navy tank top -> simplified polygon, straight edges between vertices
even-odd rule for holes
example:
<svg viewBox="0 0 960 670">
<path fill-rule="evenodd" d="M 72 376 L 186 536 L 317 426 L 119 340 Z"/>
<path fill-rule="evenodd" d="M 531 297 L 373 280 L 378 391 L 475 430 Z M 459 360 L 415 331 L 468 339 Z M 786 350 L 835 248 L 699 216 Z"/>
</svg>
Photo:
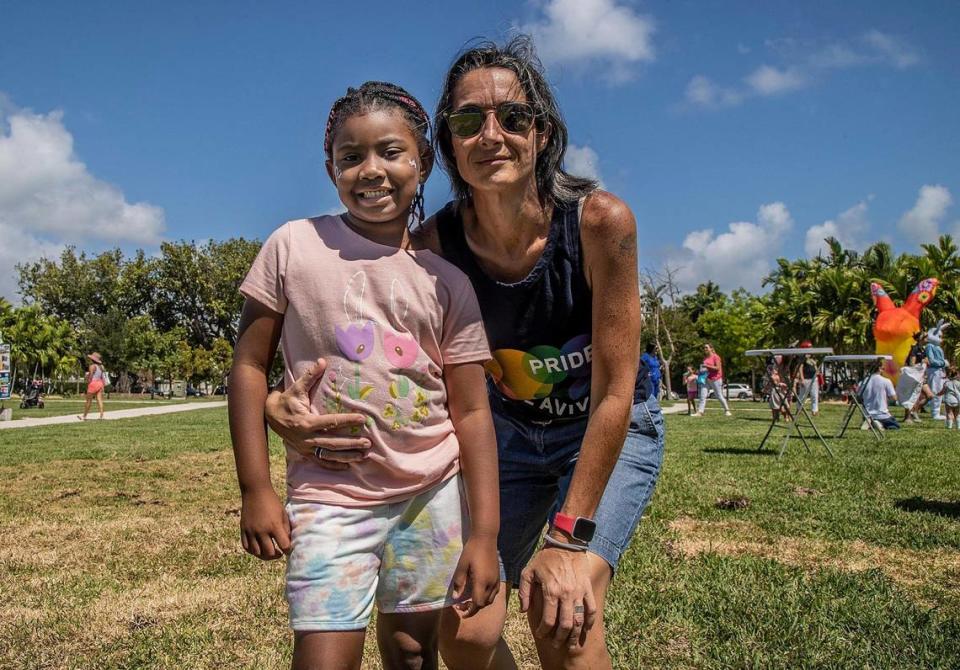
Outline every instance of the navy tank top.
<svg viewBox="0 0 960 670">
<path fill-rule="evenodd" d="M 592 294 L 585 277 L 580 239 L 579 206 L 575 203 L 564 208 L 555 207 L 545 247 L 535 266 L 525 278 L 515 283 L 495 281 L 483 271 L 468 245 L 457 202 L 450 202 L 436 214 L 437 228 L 444 257 L 468 275 L 477 295 L 493 359 L 486 364 L 493 410 L 526 420 L 543 421 L 581 419 L 589 414 L 592 349 Z M 644 401 L 652 392 L 647 366 L 641 360 L 634 391 L 635 402 Z"/>
</svg>

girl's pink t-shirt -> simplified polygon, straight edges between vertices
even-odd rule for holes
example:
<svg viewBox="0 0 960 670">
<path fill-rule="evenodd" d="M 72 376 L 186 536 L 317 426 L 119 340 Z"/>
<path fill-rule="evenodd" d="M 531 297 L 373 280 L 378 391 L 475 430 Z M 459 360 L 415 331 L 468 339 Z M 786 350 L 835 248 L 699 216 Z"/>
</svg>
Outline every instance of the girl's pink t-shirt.
<svg viewBox="0 0 960 670">
<path fill-rule="evenodd" d="M 242 294 L 284 315 L 281 341 L 288 387 L 320 357 L 327 359 L 326 371 L 311 399 L 316 413 L 359 413 L 367 416 L 367 425 L 356 433 L 368 437 L 373 445 L 367 458 L 343 471 L 330 471 L 286 445 L 288 498 L 352 506 L 368 506 L 406 499 L 450 477 L 459 470 L 459 445 L 447 408 L 447 395 L 442 373 L 444 365 L 487 361 L 490 357 L 477 300 L 468 278 L 460 270 L 428 250 L 403 250 L 371 242 L 348 227 L 338 215 L 287 222 L 267 239 L 240 288 Z"/>
</svg>

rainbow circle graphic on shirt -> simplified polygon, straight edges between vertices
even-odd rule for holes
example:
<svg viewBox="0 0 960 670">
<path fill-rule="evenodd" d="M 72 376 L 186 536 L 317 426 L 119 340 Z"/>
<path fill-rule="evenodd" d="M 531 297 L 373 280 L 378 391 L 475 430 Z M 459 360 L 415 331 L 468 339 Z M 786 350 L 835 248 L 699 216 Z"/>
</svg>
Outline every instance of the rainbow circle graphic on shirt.
<svg viewBox="0 0 960 670">
<path fill-rule="evenodd" d="M 570 382 L 565 394 L 572 400 L 577 400 L 589 394 L 592 353 L 590 335 L 580 335 L 571 339 L 560 348 L 547 345 L 538 345 L 526 351 L 514 349 L 498 349 L 493 352 L 493 357 L 486 365 L 486 370 L 504 395 L 515 400 L 531 400 L 549 397 L 560 383 Z"/>
</svg>

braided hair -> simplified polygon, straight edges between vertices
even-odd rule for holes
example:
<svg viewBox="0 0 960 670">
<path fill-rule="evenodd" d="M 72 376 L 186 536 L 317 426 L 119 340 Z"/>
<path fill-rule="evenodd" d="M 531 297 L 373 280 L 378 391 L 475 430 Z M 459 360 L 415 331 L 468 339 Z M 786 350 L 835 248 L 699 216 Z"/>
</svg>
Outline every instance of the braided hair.
<svg viewBox="0 0 960 670">
<path fill-rule="evenodd" d="M 424 184 L 433 167 L 433 156 L 432 141 L 429 134 L 431 126 L 429 116 L 425 109 L 414 96 L 401 87 L 387 82 L 367 81 L 358 88 L 348 87 L 346 95 L 336 100 L 331 108 L 327 121 L 324 140 L 324 148 L 328 160 L 332 160 L 332 153 L 334 136 L 344 121 L 354 116 L 378 110 L 393 109 L 400 111 L 414 135 L 425 175 L 418 187 L 416 195 L 411 206 L 411 227 L 421 224 L 425 218 L 424 203 Z"/>
</svg>

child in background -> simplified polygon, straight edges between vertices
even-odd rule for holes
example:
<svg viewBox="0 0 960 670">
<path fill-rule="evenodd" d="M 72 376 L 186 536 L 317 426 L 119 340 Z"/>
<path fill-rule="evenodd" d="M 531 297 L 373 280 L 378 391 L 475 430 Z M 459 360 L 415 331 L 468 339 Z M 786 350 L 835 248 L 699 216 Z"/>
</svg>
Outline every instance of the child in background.
<svg viewBox="0 0 960 670">
<path fill-rule="evenodd" d="M 347 213 L 289 222 L 271 234 L 239 290 L 246 296 L 230 380 L 229 417 L 242 499 L 241 538 L 244 550 L 264 560 L 288 554 L 286 591 L 294 637 L 293 668 L 360 668 L 366 627 L 375 601 L 378 607 L 377 636 L 385 667 L 437 666 L 436 642 L 441 609 L 455 604 L 471 615 L 494 599 L 500 580 L 496 548 L 499 508 L 495 435 L 486 392 L 483 363 L 490 358 L 476 297 L 467 277 L 436 254 L 414 247 L 407 226 L 422 219 L 422 187 L 433 165 L 424 107 L 400 86 L 369 81 L 337 101 L 330 112 L 325 136 L 326 168 Z M 287 502 L 285 510 L 271 485 L 263 413 L 268 371 L 279 340 L 282 344 L 288 385 L 317 364 L 327 366 L 311 397 L 315 413 L 358 414 L 366 423 L 340 432 L 307 459 L 287 445 Z"/>
<path fill-rule="evenodd" d="M 793 419 L 788 398 L 788 385 L 784 380 L 781 370 L 783 360 L 781 356 L 769 356 L 766 362 L 766 369 L 764 377 L 764 389 L 768 396 L 768 403 L 771 410 L 773 421 L 778 421 L 782 412 L 785 422 L 790 423 Z"/>
<path fill-rule="evenodd" d="M 705 404 L 709 391 L 707 387 L 708 369 L 704 366 L 702 364 L 698 370 L 696 379 L 697 387 L 698 408 L 694 416 L 701 417 L 703 416 L 703 412 L 699 409 L 699 404 Z"/>
<path fill-rule="evenodd" d="M 698 375 L 692 366 L 687 366 L 687 370 L 683 377 L 683 381 L 686 389 L 687 407 L 689 416 L 693 416 L 696 412 L 696 401 L 698 397 Z"/>
<path fill-rule="evenodd" d="M 947 370 L 947 380 L 944 384 L 942 393 L 946 419 L 946 427 L 960 430 L 960 372 L 956 366 L 949 366 Z"/>
</svg>

